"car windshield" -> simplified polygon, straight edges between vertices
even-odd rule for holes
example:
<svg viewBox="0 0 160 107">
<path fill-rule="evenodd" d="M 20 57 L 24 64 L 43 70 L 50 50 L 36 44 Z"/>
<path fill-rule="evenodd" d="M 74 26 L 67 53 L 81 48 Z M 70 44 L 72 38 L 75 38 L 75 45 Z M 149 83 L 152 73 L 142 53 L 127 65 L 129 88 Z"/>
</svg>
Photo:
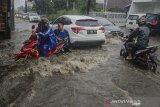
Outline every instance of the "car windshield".
<svg viewBox="0 0 160 107">
<path fill-rule="evenodd" d="M 96 18 L 98 19 L 98 23 L 103 26 L 114 26 L 112 25 L 114 24 L 109 21 L 103 18 L 98 18 L 100 19 Z"/>
<path fill-rule="evenodd" d="M 77 20 L 76 23 L 77 26 L 83 26 L 87 27 L 92 26 L 99 26 L 98 21 L 97 20 L 89 19 L 84 19 L 82 20 Z"/>
<path fill-rule="evenodd" d="M 129 15 L 128 19 L 131 20 L 136 20 L 140 17 L 137 15 Z"/>
<path fill-rule="evenodd" d="M 30 13 L 29 16 L 38 16 L 38 14 L 36 13 Z"/>
<path fill-rule="evenodd" d="M 157 15 L 155 14 L 147 14 L 146 18 L 148 22 L 153 22 L 157 20 Z"/>
</svg>

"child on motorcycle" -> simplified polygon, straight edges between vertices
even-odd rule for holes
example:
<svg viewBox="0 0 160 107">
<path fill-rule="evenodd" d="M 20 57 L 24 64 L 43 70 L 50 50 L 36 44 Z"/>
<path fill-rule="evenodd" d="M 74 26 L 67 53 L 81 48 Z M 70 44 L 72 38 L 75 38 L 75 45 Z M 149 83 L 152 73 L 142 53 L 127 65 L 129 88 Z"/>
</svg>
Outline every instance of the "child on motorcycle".
<svg viewBox="0 0 160 107">
<path fill-rule="evenodd" d="M 55 49 L 57 46 L 57 41 L 55 37 L 54 33 L 52 29 L 49 25 L 49 20 L 45 18 L 43 18 L 40 23 L 41 24 L 40 27 L 41 28 L 39 33 L 38 36 L 38 45 L 37 43 L 38 50 L 41 56 L 47 57 L 48 55 L 49 50 L 51 49 Z"/>
<path fill-rule="evenodd" d="M 61 21 L 58 25 L 58 29 L 54 30 L 55 36 L 56 37 L 58 41 L 63 41 L 65 43 L 64 50 L 66 52 L 71 52 L 69 49 L 69 45 L 68 41 L 69 35 L 68 31 L 64 29 L 64 23 L 62 22 Z"/>
<path fill-rule="evenodd" d="M 125 59 L 129 60 L 133 59 L 133 57 L 136 51 L 141 49 L 145 49 L 148 45 L 149 41 L 150 30 L 146 25 L 146 21 L 145 17 L 142 17 L 138 19 L 137 22 L 139 26 L 139 27 L 130 34 L 128 41 L 126 44 L 127 49 L 128 53 L 128 57 Z"/>
</svg>

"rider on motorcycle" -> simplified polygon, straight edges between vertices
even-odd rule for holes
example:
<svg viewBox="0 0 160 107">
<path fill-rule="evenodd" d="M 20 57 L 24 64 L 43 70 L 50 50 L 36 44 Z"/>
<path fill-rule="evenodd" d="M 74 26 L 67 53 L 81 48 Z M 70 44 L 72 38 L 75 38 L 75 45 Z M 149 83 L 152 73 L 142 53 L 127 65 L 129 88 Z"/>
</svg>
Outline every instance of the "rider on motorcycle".
<svg viewBox="0 0 160 107">
<path fill-rule="evenodd" d="M 29 39 L 31 41 L 36 41 L 37 40 L 37 36 L 36 33 L 39 33 L 41 29 L 41 22 L 39 22 L 37 28 L 35 30 L 35 25 L 32 26 L 32 34 Z"/>
<path fill-rule="evenodd" d="M 68 31 L 64 29 L 64 24 L 65 23 L 62 22 L 58 23 L 58 29 L 54 30 L 55 36 L 56 37 L 58 41 L 63 41 L 65 43 L 64 50 L 66 52 L 71 52 L 69 49 L 69 45 L 68 41 L 69 35 Z"/>
<path fill-rule="evenodd" d="M 40 28 L 40 32 L 38 34 L 38 45 L 37 43 L 38 50 L 41 56 L 47 57 L 48 55 L 49 50 L 51 49 L 55 49 L 57 46 L 57 41 L 55 37 L 54 33 L 52 29 L 49 25 L 49 20 L 45 18 L 43 18 L 40 23 L 39 28 Z"/>
<path fill-rule="evenodd" d="M 126 45 L 128 53 L 128 57 L 126 59 L 130 60 L 133 59 L 134 55 L 137 50 L 144 49 L 148 46 L 149 40 L 150 30 L 146 25 L 146 18 L 144 17 L 142 17 L 138 19 L 137 22 L 139 26 L 139 27 L 132 32 L 129 37 L 128 41 Z"/>
</svg>

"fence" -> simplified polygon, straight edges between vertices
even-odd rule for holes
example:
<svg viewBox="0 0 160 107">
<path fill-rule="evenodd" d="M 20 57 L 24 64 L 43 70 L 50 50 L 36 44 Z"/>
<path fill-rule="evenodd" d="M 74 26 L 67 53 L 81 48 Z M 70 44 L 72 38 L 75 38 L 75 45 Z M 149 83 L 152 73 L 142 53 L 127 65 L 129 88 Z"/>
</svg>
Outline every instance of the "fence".
<svg viewBox="0 0 160 107">
<path fill-rule="evenodd" d="M 107 19 L 112 22 L 118 26 L 125 26 L 126 25 L 126 21 L 127 15 L 126 13 L 122 13 L 112 12 L 90 12 L 90 14 L 88 15 L 92 16 L 96 16 L 103 17 Z"/>
</svg>

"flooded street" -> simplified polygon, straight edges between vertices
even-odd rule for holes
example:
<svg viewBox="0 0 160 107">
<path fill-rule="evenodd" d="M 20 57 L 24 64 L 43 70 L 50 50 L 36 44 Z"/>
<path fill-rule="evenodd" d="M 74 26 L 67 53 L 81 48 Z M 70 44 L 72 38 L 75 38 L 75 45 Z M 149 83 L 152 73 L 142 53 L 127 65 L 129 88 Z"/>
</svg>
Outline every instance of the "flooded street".
<svg viewBox="0 0 160 107">
<path fill-rule="evenodd" d="M 121 40 L 117 38 L 112 38 L 106 41 L 106 43 L 101 47 L 90 49 L 78 49 L 69 54 L 65 54 L 60 56 L 51 56 L 48 58 L 31 59 L 25 60 L 21 60 L 17 62 L 14 61 L 14 55 L 20 52 L 23 41 L 28 39 L 30 35 L 31 31 L 31 26 L 37 23 L 31 23 L 16 19 L 16 31 L 14 32 L 11 40 L 6 40 L 0 41 L 0 107 L 160 107 L 160 48 L 156 53 L 158 65 L 157 73 L 153 73 L 133 64 L 129 63 L 119 56 L 119 52 L 122 44 Z M 160 44 L 160 37 L 151 37 L 150 44 L 155 45 Z M 133 103 L 127 103 L 119 102 L 111 104 L 110 103 L 111 100 L 121 100 L 136 101 Z M 139 106 L 135 104 L 139 102 Z"/>
</svg>

